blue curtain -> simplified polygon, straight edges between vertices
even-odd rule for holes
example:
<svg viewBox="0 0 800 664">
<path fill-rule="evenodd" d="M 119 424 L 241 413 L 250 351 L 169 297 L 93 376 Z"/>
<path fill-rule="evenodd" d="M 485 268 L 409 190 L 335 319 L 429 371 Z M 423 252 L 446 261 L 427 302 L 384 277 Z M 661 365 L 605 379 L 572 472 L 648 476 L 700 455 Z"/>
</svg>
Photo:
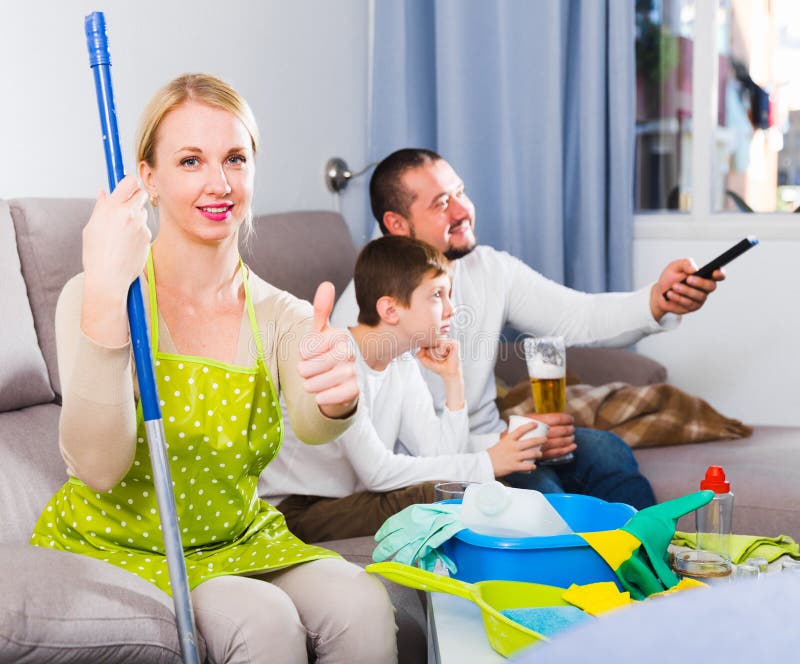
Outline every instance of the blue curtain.
<svg viewBox="0 0 800 664">
<path fill-rule="evenodd" d="M 459 172 L 477 209 L 477 232 L 480 242 L 509 251 L 552 279 L 585 291 L 628 290 L 631 282 L 631 258 L 635 83 L 634 78 L 634 3 L 629 0 L 379 0 L 375 5 L 370 144 L 370 160 L 378 160 L 402 146 L 428 147 L 437 151 Z"/>
</svg>

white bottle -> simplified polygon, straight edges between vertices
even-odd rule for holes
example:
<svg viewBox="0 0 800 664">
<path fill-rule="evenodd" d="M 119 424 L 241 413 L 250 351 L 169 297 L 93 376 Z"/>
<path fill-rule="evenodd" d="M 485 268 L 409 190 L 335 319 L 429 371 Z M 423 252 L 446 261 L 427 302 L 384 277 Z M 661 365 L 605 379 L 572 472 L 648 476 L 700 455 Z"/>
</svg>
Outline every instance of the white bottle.
<svg viewBox="0 0 800 664">
<path fill-rule="evenodd" d="M 573 532 L 564 520 L 539 491 L 506 487 L 497 480 L 484 483 L 468 485 L 462 501 L 461 518 L 465 526 L 476 533 L 497 537 L 526 537 L 559 535 Z"/>
<path fill-rule="evenodd" d="M 730 489 L 730 484 L 727 480 L 723 469 L 718 466 L 709 466 L 704 479 L 700 484 L 700 490 L 708 489 L 714 491 L 714 496 L 710 503 L 696 510 L 696 529 L 697 549 L 717 553 L 727 561 L 731 561 L 730 543 L 732 527 L 734 496 Z"/>
</svg>

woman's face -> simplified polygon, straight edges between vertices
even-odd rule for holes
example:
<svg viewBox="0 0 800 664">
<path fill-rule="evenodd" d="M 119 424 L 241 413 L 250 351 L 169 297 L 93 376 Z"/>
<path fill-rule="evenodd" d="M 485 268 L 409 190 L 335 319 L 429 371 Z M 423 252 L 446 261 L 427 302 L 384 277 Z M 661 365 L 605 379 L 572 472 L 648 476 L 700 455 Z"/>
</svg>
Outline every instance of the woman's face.
<svg viewBox="0 0 800 664">
<path fill-rule="evenodd" d="M 255 168 L 251 137 L 243 123 L 230 112 L 190 100 L 169 112 L 163 119 L 157 131 L 154 167 L 142 162 L 139 167 L 141 180 L 149 193 L 158 195 L 160 223 L 175 225 L 179 231 L 195 239 L 207 242 L 214 242 L 235 236 L 251 208 Z"/>
</svg>

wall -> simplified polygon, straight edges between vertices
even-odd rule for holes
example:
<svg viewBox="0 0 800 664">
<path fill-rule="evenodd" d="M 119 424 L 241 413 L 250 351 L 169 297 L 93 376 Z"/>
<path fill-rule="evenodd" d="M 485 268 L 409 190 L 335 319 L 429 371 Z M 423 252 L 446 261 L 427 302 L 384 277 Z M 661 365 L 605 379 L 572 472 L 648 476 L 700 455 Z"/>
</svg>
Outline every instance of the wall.
<svg viewBox="0 0 800 664">
<path fill-rule="evenodd" d="M 95 10 L 104 10 L 108 27 L 116 103 L 126 166 L 131 169 L 135 126 L 144 103 L 162 83 L 185 71 L 209 71 L 231 82 L 250 101 L 262 132 L 263 146 L 259 159 L 254 209 L 257 213 L 297 209 L 336 209 L 339 201 L 325 189 L 322 173 L 329 156 L 343 156 L 355 169 L 365 162 L 369 1 L 249 0 L 179 2 L 160 0 L 29 0 L 17 3 L 3 3 L 0 13 L 3 34 L 0 43 L 0 83 L 4 92 L 0 112 L 0 197 L 43 196 L 92 197 L 107 184 L 92 75 L 89 68 L 83 28 L 83 17 Z M 356 235 L 360 234 L 364 219 L 352 219 Z"/>
<path fill-rule="evenodd" d="M 728 276 L 701 311 L 685 316 L 678 330 L 639 342 L 639 351 L 660 361 L 668 367 L 670 381 L 693 394 L 701 396 L 723 413 L 751 424 L 800 425 L 800 412 L 797 395 L 800 376 L 800 355 L 796 346 L 800 324 L 800 281 L 797 277 L 797 257 L 800 251 L 800 239 L 765 232 L 760 244 L 725 268 Z M 634 280 L 640 286 L 650 282 L 669 261 L 681 256 L 690 256 L 702 265 L 749 233 L 730 234 L 725 239 L 722 221 L 719 229 L 706 232 L 717 239 L 702 239 L 689 232 L 683 239 L 639 238 L 634 241 Z M 759 224 L 752 223 L 749 232 L 759 234 Z"/>
<path fill-rule="evenodd" d="M 3 102 L 0 106 L 0 197 L 39 196 L 93 196 L 106 182 L 92 77 L 88 68 L 82 17 L 96 9 L 103 9 L 108 23 L 118 115 L 127 165 L 131 165 L 133 133 L 142 106 L 159 85 L 183 71 L 207 70 L 231 81 L 251 102 L 263 134 L 255 203 L 257 213 L 296 209 L 336 209 L 340 202 L 324 188 L 322 173 L 325 161 L 334 154 L 344 157 L 355 171 L 365 164 L 367 147 L 369 13 L 371 0 L 295 0 L 167 2 L 163 0 L 70 0 L 29 0 L 24 3 L 4 3 L 0 9 Z M 701 395 L 726 414 L 754 423 L 800 425 L 795 388 L 800 372 L 800 354 L 792 349 L 800 326 L 800 292 L 793 259 L 800 247 L 800 233 L 787 239 L 779 234 L 730 266 L 729 279 L 701 313 L 687 317 L 677 331 L 643 341 L 638 349 L 668 365 L 672 382 L 695 394 Z M 679 223 L 669 222 L 667 234 L 638 233 L 634 245 L 635 281 L 640 285 L 652 280 L 669 260 L 688 254 L 702 263 L 746 234 L 723 230 L 674 232 Z M 366 178 L 351 183 L 343 198 L 344 211 L 358 244 L 373 227 L 366 214 Z"/>
</svg>

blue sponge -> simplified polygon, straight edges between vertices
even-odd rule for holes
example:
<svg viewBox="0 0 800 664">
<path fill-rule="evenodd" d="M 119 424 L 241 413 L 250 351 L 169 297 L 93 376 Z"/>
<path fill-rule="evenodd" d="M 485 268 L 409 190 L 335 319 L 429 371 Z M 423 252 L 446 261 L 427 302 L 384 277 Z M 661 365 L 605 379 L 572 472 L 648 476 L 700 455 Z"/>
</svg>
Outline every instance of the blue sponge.
<svg viewBox="0 0 800 664">
<path fill-rule="evenodd" d="M 547 637 L 552 637 L 569 627 L 593 619 L 579 608 L 572 606 L 558 606 L 554 607 L 543 607 L 501 610 L 502 614 L 517 623 Z"/>
</svg>

